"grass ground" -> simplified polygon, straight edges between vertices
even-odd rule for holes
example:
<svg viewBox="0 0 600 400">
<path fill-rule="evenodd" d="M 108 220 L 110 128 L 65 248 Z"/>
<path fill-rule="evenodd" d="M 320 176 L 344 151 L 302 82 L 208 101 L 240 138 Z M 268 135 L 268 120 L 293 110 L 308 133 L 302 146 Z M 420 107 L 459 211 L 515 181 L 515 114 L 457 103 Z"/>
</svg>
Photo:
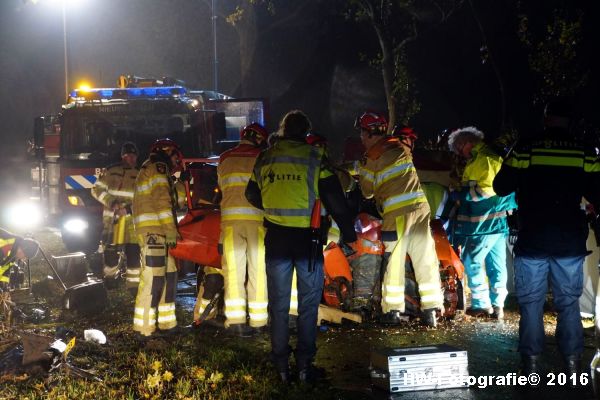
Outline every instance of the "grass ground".
<svg viewBox="0 0 600 400">
<path fill-rule="evenodd" d="M 280 385 L 268 361 L 269 346 L 268 335 L 264 334 L 250 339 L 226 336 L 221 332 L 205 328 L 185 331 L 172 337 L 157 338 L 144 342 L 137 340 L 131 329 L 133 299 L 126 293 L 116 290 L 110 292 L 111 304 L 106 311 L 98 315 L 82 317 L 70 312 L 61 312 L 56 322 L 43 325 L 24 325 L 21 329 L 51 336 L 56 326 L 61 326 L 74 331 L 78 341 L 68 358 L 72 365 L 88 370 L 101 379 L 101 383 L 72 376 L 60 371 L 47 376 L 31 376 L 30 371 L 0 376 L 0 399 L 221 399 L 259 399 L 298 398 L 332 399 L 336 398 L 335 391 L 326 384 L 314 388 L 298 385 L 287 387 Z M 108 342 L 104 345 L 83 341 L 83 329 L 98 328 L 106 334 Z M 191 315 L 186 311 L 179 310 L 179 321 L 191 321 Z"/>
</svg>

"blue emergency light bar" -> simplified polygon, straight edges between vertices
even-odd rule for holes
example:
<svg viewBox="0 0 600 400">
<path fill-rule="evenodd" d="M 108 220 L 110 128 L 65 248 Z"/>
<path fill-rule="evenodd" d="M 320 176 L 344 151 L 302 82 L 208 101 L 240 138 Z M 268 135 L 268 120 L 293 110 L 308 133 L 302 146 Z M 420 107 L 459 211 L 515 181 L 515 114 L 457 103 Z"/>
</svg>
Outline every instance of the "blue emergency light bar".
<svg viewBox="0 0 600 400">
<path fill-rule="evenodd" d="M 73 90 L 70 94 L 71 101 L 84 100 L 100 100 L 123 99 L 150 98 L 171 97 L 179 97 L 187 95 L 187 90 L 183 87 L 175 86 L 162 87 L 124 88 L 102 88 L 80 89 Z"/>
</svg>

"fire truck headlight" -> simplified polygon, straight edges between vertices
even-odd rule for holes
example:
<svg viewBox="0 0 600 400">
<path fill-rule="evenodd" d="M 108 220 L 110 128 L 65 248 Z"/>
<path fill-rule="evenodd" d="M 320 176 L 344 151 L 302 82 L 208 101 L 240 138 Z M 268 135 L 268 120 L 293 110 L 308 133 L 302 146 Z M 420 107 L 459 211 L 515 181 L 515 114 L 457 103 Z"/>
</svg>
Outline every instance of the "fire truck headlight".
<svg viewBox="0 0 600 400">
<path fill-rule="evenodd" d="M 70 204 L 74 206 L 84 206 L 83 201 L 79 196 L 68 196 L 67 199 Z"/>
<path fill-rule="evenodd" d="M 7 207 L 5 215 L 5 219 L 7 223 L 13 230 L 20 231 L 33 229 L 41 225 L 43 217 L 42 212 L 39 205 L 29 201 L 23 201 Z"/>
<path fill-rule="evenodd" d="M 64 222 L 63 226 L 66 231 L 73 234 L 83 234 L 88 228 L 88 222 L 82 219 L 78 218 L 73 218 Z"/>
</svg>

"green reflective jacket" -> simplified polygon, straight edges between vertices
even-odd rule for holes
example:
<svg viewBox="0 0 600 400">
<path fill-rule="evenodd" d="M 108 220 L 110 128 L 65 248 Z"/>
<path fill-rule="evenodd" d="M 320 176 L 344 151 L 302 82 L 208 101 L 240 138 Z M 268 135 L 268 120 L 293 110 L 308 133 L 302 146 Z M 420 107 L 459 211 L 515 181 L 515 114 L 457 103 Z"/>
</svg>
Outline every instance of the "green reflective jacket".
<svg viewBox="0 0 600 400">
<path fill-rule="evenodd" d="M 303 142 L 286 139 L 281 139 L 272 147 L 262 152 L 257 159 L 251 179 L 256 182 L 261 192 L 264 217 L 267 221 L 282 226 L 300 228 L 309 228 L 311 215 L 314 204 L 319 197 L 318 183 L 320 179 L 326 178 L 334 174 L 328 169 L 324 168 L 324 149 L 307 144 Z"/>
</svg>

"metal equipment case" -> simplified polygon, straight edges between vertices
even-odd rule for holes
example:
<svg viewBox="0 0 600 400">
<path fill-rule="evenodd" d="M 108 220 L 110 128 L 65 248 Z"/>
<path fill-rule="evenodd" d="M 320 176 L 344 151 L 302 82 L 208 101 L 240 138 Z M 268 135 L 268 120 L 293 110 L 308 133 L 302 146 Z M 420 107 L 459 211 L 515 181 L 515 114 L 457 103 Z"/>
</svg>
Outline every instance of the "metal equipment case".
<svg viewBox="0 0 600 400">
<path fill-rule="evenodd" d="M 385 348 L 371 352 L 371 380 L 374 385 L 390 392 L 397 392 L 457 388 L 468 388 L 468 365 L 467 352 L 445 344 L 404 348 Z"/>
</svg>

